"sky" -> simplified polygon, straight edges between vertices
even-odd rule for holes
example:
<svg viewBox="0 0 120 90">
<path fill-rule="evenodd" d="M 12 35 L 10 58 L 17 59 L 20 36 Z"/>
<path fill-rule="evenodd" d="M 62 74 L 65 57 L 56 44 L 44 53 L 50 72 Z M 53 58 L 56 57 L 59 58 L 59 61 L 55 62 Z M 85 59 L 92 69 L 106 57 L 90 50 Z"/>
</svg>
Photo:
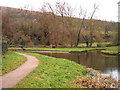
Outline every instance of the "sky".
<svg viewBox="0 0 120 90">
<path fill-rule="evenodd" d="M 97 19 L 109 21 L 113 21 L 117 22 L 118 20 L 118 6 L 117 4 L 120 0 L 0 0 L 0 6 L 4 6 L 18 8 L 23 8 L 24 6 L 28 6 L 28 8 L 36 11 L 40 10 L 40 8 L 43 4 L 44 2 L 48 2 L 52 5 L 54 5 L 56 1 L 58 2 L 62 2 L 64 1 L 68 3 L 68 4 L 74 8 L 75 8 L 75 14 L 77 18 L 78 14 L 78 13 L 81 6 L 83 10 L 87 10 L 87 18 L 90 17 L 91 14 L 93 10 L 93 5 L 95 4 L 99 5 L 99 7 L 94 16 L 94 19 Z"/>
</svg>

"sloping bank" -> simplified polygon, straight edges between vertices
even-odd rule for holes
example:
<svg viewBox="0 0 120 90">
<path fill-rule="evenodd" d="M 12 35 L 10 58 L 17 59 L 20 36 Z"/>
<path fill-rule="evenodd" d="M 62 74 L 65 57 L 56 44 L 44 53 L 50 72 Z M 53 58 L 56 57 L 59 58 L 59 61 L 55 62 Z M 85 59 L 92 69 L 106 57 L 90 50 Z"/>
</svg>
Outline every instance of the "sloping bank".
<svg viewBox="0 0 120 90">
<path fill-rule="evenodd" d="M 38 59 L 39 59 L 41 64 L 32 72 L 19 83 L 14 87 L 17 88 L 71 88 L 76 87 L 76 85 L 71 83 L 70 82 L 74 80 L 77 77 L 75 76 L 80 76 L 85 77 L 86 71 L 87 71 L 86 67 L 83 66 L 76 63 L 75 62 L 60 58 L 56 58 L 47 56 L 34 53 L 26 53 L 34 56 Z M 79 86 L 80 88 L 83 86 Z"/>
<path fill-rule="evenodd" d="M 108 82 L 110 86 L 113 82 L 116 87 L 116 82 L 112 79 L 108 77 L 104 77 L 104 78 L 102 76 L 95 78 L 91 78 L 91 76 L 86 76 L 86 74 L 88 71 L 89 70 L 85 67 L 72 61 L 70 61 L 66 59 L 50 57 L 48 56 L 42 55 L 35 53 L 26 53 L 34 56 L 38 59 L 39 59 L 41 64 L 32 72 L 20 82 L 14 87 L 17 88 L 79 88 L 88 87 L 89 89 L 89 84 L 90 86 L 92 82 L 93 88 L 95 85 L 94 83 L 100 83 L 100 82 L 104 83 L 104 80 L 105 78 L 106 86 Z M 100 79 L 99 80 L 102 80 L 100 81 L 98 81 L 97 80 L 99 79 L 97 78 L 102 78 Z M 91 81 L 90 83 L 88 83 L 85 81 Z M 93 82 L 94 80 L 98 82 L 94 82 Z M 85 83 L 81 83 L 81 82 L 85 82 Z M 106 80 L 107 78 L 107 82 Z M 103 88 L 105 88 L 104 86 Z M 85 85 L 86 84 L 88 85 Z"/>
<path fill-rule="evenodd" d="M 2 57 L 2 61 L 0 63 L 2 63 L 2 73 L 1 71 L 0 75 L 3 75 L 9 72 L 14 70 L 24 63 L 26 63 L 24 62 L 28 59 L 27 58 L 23 56 L 16 53 L 17 52 L 10 51 L 8 52 L 4 55 Z"/>
<path fill-rule="evenodd" d="M 120 46 L 116 47 L 112 47 L 105 50 L 100 51 L 104 54 L 109 55 L 120 55 Z"/>
</svg>

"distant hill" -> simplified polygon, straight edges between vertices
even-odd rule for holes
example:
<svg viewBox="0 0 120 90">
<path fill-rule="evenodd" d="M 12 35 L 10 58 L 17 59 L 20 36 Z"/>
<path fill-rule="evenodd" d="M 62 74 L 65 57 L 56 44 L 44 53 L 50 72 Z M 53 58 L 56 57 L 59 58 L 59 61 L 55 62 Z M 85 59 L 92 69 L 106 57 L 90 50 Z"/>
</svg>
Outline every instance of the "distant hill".
<svg viewBox="0 0 120 90">
<path fill-rule="evenodd" d="M 7 37 L 10 45 L 13 44 L 18 44 L 18 45 L 22 44 L 30 46 L 39 45 L 48 45 L 52 44 L 56 46 L 64 45 L 69 44 L 72 46 L 76 43 L 76 40 L 79 29 L 81 25 L 82 19 L 77 18 L 63 17 L 63 21 L 62 22 L 62 17 L 57 15 L 54 16 L 52 13 L 44 12 L 32 11 L 20 9 L 15 8 L 5 7 L 0 6 L 0 8 L 2 8 L 3 32 L 3 37 Z M 110 22 L 98 20 L 92 20 L 93 24 L 92 29 L 93 35 L 94 33 L 93 38 L 94 42 L 110 42 L 112 41 L 114 36 L 117 32 L 117 25 L 119 25 L 115 22 Z M 90 34 L 90 21 L 89 19 L 85 19 L 80 35 L 80 42 L 86 42 L 88 38 L 88 42 L 89 40 Z"/>
</svg>

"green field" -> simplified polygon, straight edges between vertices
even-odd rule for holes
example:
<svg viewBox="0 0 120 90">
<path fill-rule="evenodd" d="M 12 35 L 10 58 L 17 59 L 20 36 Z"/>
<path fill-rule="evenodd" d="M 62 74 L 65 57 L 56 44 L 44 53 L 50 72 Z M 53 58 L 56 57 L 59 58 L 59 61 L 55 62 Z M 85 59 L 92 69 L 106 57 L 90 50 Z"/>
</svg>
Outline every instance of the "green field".
<svg viewBox="0 0 120 90">
<path fill-rule="evenodd" d="M 2 75 L 11 71 L 15 69 L 25 62 L 27 59 L 27 58 L 21 55 L 19 55 L 15 52 L 11 51 L 7 52 L 2 58 Z"/>
<path fill-rule="evenodd" d="M 77 87 L 73 84 L 71 84 L 71 80 L 72 82 L 77 76 L 81 76 L 84 77 L 86 72 L 86 68 L 83 66 L 72 61 L 66 60 L 68 59 L 56 58 L 47 56 L 34 53 L 28 53 L 31 55 L 36 57 L 38 57 L 36 58 L 40 60 L 40 63 L 38 67 L 26 77 L 14 87 L 17 88 L 68 88 Z M 81 87 L 83 86 L 78 86 Z"/>
</svg>

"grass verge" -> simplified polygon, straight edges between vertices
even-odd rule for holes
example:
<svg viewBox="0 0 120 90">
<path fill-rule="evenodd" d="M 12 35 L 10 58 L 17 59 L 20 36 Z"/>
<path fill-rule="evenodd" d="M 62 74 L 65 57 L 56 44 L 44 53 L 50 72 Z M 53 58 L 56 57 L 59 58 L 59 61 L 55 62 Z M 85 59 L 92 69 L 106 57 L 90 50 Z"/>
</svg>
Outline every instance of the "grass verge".
<svg viewBox="0 0 120 90">
<path fill-rule="evenodd" d="M 35 47 L 31 48 L 33 47 L 30 48 L 28 47 L 24 49 L 29 50 L 52 50 L 65 51 L 79 51 L 90 50 L 94 48 L 38 48 L 40 47 L 34 48 Z M 16 50 L 14 49 L 18 50 L 16 49 L 22 49 L 20 48 L 12 47 L 14 48 L 9 48 L 9 50 Z"/>
<path fill-rule="evenodd" d="M 97 47 L 98 46 L 105 47 L 113 43 L 109 42 L 102 42 L 98 43 L 94 42 L 92 45 L 92 47 Z M 86 47 L 86 43 L 82 43 L 77 46 L 81 47 Z"/>
<path fill-rule="evenodd" d="M 32 47 L 28 47 L 24 49 L 29 50 L 49 50 L 62 51 L 83 51 L 88 50 L 101 49 L 116 49 L 117 51 L 118 47 L 120 48 L 120 46 L 111 46 L 113 47 L 101 47 L 87 48 L 46 48 Z M 16 47 L 12 47 L 8 49 L 11 50 L 15 50 L 20 49 L 22 48 Z"/>
<path fill-rule="evenodd" d="M 15 69 L 25 62 L 27 59 L 27 58 L 23 56 L 16 53 L 17 52 L 10 51 L 2 57 L 2 74 L 0 75 L 2 75 L 11 71 Z"/>
<path fill-rule="evenodd" d="M 40 62 L 39 66 L 32 72 L 20 82 L 14 87 L 17 88 L 71 88 L 76 87 L 75 85 L 70 83 L 72 81 L 77 77 L 75 76 L 80 76 L 85 77 L 86 69 L 87 71 L 86 67 L 83 66 L 72 61 L 70 61 L 66 59 L 50 57 L 48 56 L 42 55 L 35 53 L 26 53 L 29 54 L 36 57 L 36 58 L 41 61 Z M 81 88 L 82 88 L 82 86 L 78 86 Z"/>
<path fill-rule="evenodd" d="M 52 50 L 65 51 L 83 51 L 88 50 L 101 49 L 106 49 L 110 47 L 104 47 L 90 48 L 37 48 L 39 47 L 35 48 L 31 48 L 33 47 L 29 48 L 29 47 L 24 49 L 29 50 Z M 16 48 L 9 48 L 9 50 L 15 50 L 20 49 L 22 48 L 18 48 L 14 47 Z"/>
<path fill-rule="evenodd" d="M 105 49 L 107 50 L 103 50 L 100 52 L 107 54 L 113 55 L 117 55 L 118 53 L 119 51 L 120 53 L 120 48 L 119 50 L 120 46 L 116 47 L 112 47 Z"/>
</svg>

